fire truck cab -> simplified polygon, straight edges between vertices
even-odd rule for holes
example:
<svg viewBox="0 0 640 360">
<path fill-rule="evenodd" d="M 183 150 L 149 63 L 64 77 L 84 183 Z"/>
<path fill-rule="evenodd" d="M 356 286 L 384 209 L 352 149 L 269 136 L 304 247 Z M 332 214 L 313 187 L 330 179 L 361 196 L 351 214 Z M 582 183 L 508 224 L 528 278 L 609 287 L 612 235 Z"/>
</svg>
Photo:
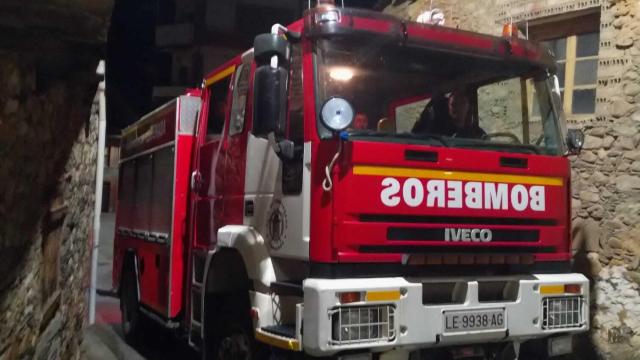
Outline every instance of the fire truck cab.
<svg viewBox="0 0 640 360">
<path fill-rule="evenodd" d="M 321 5 L 306 12 L 303 19 L 287 27 L 275 25 L 270 33 L 257 36 L 253 48 L 208 74 L 199 89 L 190 90 L 124 130 L 114 250 L 113 284 L 120 294 L 125 334 L 132 341 L 150 319 L 179 332 L 208 359 L 231 359 L 239 353 L 258 358 L 265 354 L 265 345 L 292 354 L 359 359 L 443 358 L 480 357 L 517 358 L 520 348 L 529 346 L 539 359 L 571 352 L 571 336 L 588 330 L 589 283 L 583 275 L 571 272 L 570 219 L 571 204 L 569 155 L 581 149 L 581 133 L 566 128 L 552 54 L 518 37 L 495 37 L 443 27 L 404 21 L 378 12 Z"/>
</svg>

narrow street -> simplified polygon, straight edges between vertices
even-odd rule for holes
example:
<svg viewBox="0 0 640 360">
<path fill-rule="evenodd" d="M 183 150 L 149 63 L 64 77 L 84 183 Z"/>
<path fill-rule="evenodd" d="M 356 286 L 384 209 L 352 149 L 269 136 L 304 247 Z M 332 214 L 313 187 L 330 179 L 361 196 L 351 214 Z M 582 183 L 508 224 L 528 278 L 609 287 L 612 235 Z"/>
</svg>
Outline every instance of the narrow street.
<svg viewBox="0 0 640 360">
<path fill-rule="evenodd" d="M 96 297 L 96 323 L 109 327 L 100 331 L 101 337 L 107 346 L 130 351 L 129 347 L 124 341 L 121 323 L 121 317 L 118 300 L 113 293 L 111 277 L 113 252 L 113 241 L 115 218 L 115 213 L 103 213 L 101 219 L 101 228 L 98 264 L 98 293 Z M 176 359 L 193 360 L 198 359 L 197 353 L 189 347 L 185 343 L 169 332 L 155 326 L 149 332 L 145 340 L 132 348 L 140 355 L 147 360 L 163 360 Z"/>
</svg>

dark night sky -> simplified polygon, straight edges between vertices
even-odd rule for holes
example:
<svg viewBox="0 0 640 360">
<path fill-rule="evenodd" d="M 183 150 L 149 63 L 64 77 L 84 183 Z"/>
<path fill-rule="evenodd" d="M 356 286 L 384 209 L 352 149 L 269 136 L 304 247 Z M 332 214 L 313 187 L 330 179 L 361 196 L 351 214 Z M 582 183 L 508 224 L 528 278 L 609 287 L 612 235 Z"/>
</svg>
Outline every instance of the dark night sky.
<svg viewBox="0 0 640 360">
<path fill-rule="evenodd" d="M 122 128 L 131 123 L 150 110 L 151 92 L 154 80 L 154 70 L 155 64 L 153 58 L 157 51 L 154 46 L 155 26 L 155 12 L 156 0 L 115 0 L 111 23 L 109 30 L 107 46 L 107 105 L 108 127 L 109 133 L 118 133 Z"/>
<path fill-rule="evenodd" d="M 163 78 L 167 78 L 168 74 L 161 74 L 170 70 L 160 64 L 168 57 L 154 46 L 155 37 L 156 13 L 159 3 L 167 0 L 115 0 L 110 29 L 108 34 L 107 53 L 107 108 L 108 128 L 109 134 L 119 134 L 122 129 L 153 109 L 152 98 L 152 87 Z M 391 0 L 344 0 L 345 6 L 373 8 L 378 2 L 387 3 Z M 252 38 L 256 34 L 244 34 Z M 335 0 L 339 6 L 341 0 Z"/>
</svg>

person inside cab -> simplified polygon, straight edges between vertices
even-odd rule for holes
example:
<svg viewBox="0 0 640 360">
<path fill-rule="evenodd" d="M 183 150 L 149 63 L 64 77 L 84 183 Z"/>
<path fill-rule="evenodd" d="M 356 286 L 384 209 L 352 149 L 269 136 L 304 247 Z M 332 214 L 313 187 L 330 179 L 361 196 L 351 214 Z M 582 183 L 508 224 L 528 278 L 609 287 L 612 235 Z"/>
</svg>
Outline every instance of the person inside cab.
<svg viewBox="0 0 640 360">
<path fill-rule="evenodd" d="M 422 112 L 419 119 L 413 126 L 412 133 L 417 134 L 431 134 L 452 137 L 468 138 L 479 139 L 486 135 L 485 131 L 480 128 L 472 115 L 472 107 L 468 91 L 460 89 L 454 91 L 447 96 L 443 94 L 435 96 L 432 99 Z"/>
</svg>

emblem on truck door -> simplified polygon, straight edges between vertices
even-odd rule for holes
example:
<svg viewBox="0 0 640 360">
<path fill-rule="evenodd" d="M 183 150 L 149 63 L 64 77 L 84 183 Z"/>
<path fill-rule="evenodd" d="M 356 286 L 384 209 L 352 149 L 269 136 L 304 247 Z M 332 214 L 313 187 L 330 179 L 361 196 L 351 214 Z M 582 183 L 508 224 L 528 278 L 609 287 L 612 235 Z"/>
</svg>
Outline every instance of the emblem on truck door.
<svg viewBox="0 0 640 360">
<path fill-rule="evenodd" d="M 267 218 L 266 229 L 269 247 L 274 250 L 279 250 L 283 245 L 286 238 L 287 219 L 286 210 L 285 208 L 279 200 L 274 200 L 271 205 Z"/>
</svg>

